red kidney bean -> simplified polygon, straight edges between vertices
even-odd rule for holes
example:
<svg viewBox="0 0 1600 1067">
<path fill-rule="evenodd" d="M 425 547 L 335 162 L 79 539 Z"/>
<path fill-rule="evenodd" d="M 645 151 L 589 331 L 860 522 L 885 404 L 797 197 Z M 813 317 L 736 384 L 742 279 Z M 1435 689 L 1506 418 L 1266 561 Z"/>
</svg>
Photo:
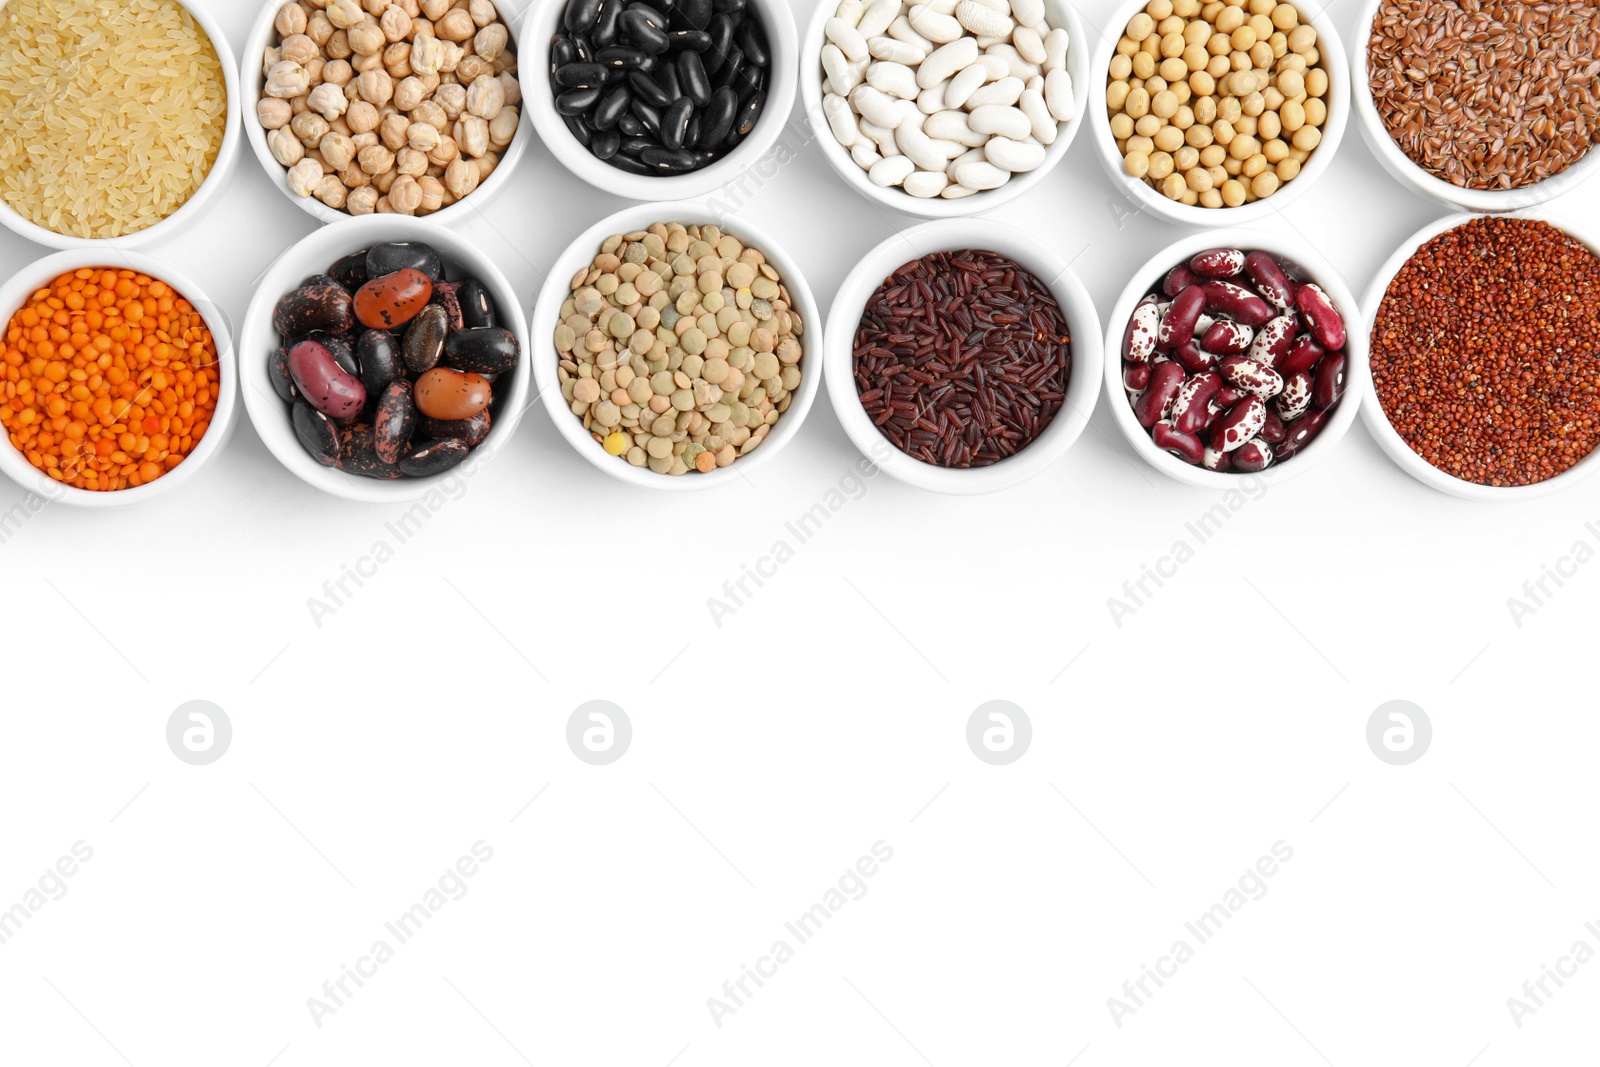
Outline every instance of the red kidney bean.
<svg viewBox="0 0 1600 1067">
<path fill-rule="evenodd" d="M 1279 459 L 1286 459 L 1301 450 L 1313 439 L 1323 426 L 1330 412 L 1314 409 L 1293 421 L 1288 423 L 1286 427 L 1287 432 L 1285 440 L 1278 447 Z"/>
<path fill-rule="evenodd" d="M 1343 395 L 1345 379 L 1346 359 L 1343 353 L 1336 352 L 1330 354 L 1317 365 L 1313 386 L 1312 403 L 1316 408 L 1324 410 L 1331 409 Z"/>
<path fill-rule="evenodd" d="M 1173 359 L 1180 363 L 1188 372 L 1197 373 L 1212 368 L 1216 358 L 1213 354 L 1204 350 L 1197 339 L 1190 337 L 1179 344 L 1171 354 Z"/>
<path fill-rule="evenodd" d="M 1293 342 L 1288 351 L 1276 364 L 1277 369 L 1287 375 L 1310 369 L 1326 355 L 1327 350 L 1308 334 L 1301 334 Z"/>
<path fill-rule="evenodd" d="M 1264 423 L 1265 405 L 1260 398 L 1252 395 L 1246 397 L 1220 417 L 1211 427 L 1209 433 L 1209 443 L 1212 448 L 1224 452 L 1230 452 L 1240 447 L 1259 433 Z"/>
<path fill-rule="evenodd" d="M 1200 346 L 1207 351 L 1219 355 L 1230 355 L 1243 352 L 1251 346 L 1255 334 L 1250 327 L 1231 320 L 1217 320 L 1206 329 L 1200 341 Z"/>
<path fill-rule="evenodd" d="M 1186 379 L 1182 365 L 1172 361 L 1163 361 L 1153 368 L 1149 385 L 1134 403 L 1134 412 L 1142 427 L 1149 429 L 1157 422 L 1166 417 L 1178 390 Z"/>
<path fill-rule="evenodd" d="M 1246 255 L 1242 250 L 1230 248 L 1218 248 L 1197 253 L 1188 263 L 1189 268 L 1196 274 L 1204 278 L 1215 279 L 1227 279 L 1238 275 L 1246 266 Z"/>
<path fill-rule="evenodd" d="M 1216 373 L 1207 371 L 1196 374 L 1181 385 L 1174 398 L 1170 411 L 1170 418 L 1175 429 L 1186 434 L 1199 433 L 1212 419 L 1208 406 L 1223 385 L 1222 378 Z"/>
<path fill-rule="evenodd" d="M 1233 469 L 1251 473 L 1261 471 L 1271 464 L 1273 457 L 1272 446 L 1258 437 L 1247 442 L 1232 453 Z"/>
<path fill-rule="evenodd" d="M 1202 465 L 1209 470 L 1220 472 L 1229 470 L 1232 464 L 1230 454 L 1209 447 L 1205 449 L 1202 461 Z"/>
<path fill-rule="evenodd" d="M 1216 280 L 1204 281 L 1198 288 L 1203 292 L 1204 311 L 1226 315 L 1253 328 L 1262 326 L 1272 318 L 1272 308 L 1265 300 L 1232 282 Z"/>
<path fill-rule="evenodd" d="M 1201 279 L 1186 265 L 1180 264 L 1172 269 L 1165 277 L 1162 290 L 1169 299 L 1174 297 L 1185 288 L 1199 283 Z"/>
<path fill-rule="evenodd" d="M 1276 405 L 1279 415 L 1286 423 L 1294 421 L 1303 415 L 1311 406 L 1314 380 L 1310 371 L 1300 369 L 1287 377 L 1284 388 L 1277 398 Z"/>
<path fill-rule="evenodd" d="M 1218 368 L 1224 378 L 1235 387 L 1264 400 L 1269 399 L 1278 394 L 1283 388 L 1283 379 L 1275 370 L 1246 356 L 1229 356 L 1219 362 Z"/>
<path fill-rule="evenodd" d="M 1161 319 L 1157 334 L 1157 343 L 1164 350 L 1170 351 L 1183 341 L 1192 338 L 1200 315 L 1205 310 L 1207 299 L 1203 286 L 1192 286 L 1177 294 Z"/>
<path fill-rule="evenodd" d="M 1311 282 L 1301 286 L 1296 296 L 1296 305 L 1310 333 L 1323 347 L 1330 351 L 1341 349 L 1345 345 L 1346 333 L 1342 316 L 1324 290 Z"/>
<path fill-rule="evenodd" d="M 1286 436 L 1286 428 L 1284 423 L 1276 413 L 1269 408 L 1266 413 L 1262 429 L 1258 437 L 1269 444 L 1275 445 L 1282 442 Z"/>
<path fill-rule="evenodd" d="M 1245 258 L 1243 266 L 1258 292 L 1279 311 L 1288 311 L 1294 307 L 1296 287 L 1273 256 L 1269 253 L 1258 250 L 1250 253 Z"/>
<path fill-rule="evenodd" d="M 396 464 L 405 453 L 414 429 L 417 412 L 414 401 L 412 383 L 402 378 L 389 383 L 378 398 L 373 425 L 374 447 L 379 459 L 386 464 Z"/>
<path fill-rule="evenodd" d="M 1125 389 L 1135 393 L 1144 390 L 1148 384 L 1151 373 L 1151 365 L 1147 363 L 1129 363 L 1124 365 L 1123 374 L 1123 382 Z"/>
<path fill-rule="evenodd" d="M 1125 333 L 1122 350 L 1122 357 L 1125 361 L 1138 364 L 1146 363 L 1156 346 L 1157 332 L 1161 319 L 1154 296 L 1147 296 L 1136 307 L 1130 319 Z"/>
<path fill-rule="evenodd" d="M 366 391 L 362 383 L 339 366 L 326 346 L 314 341 L 302 341 L 289 351 L 289 371 L 299 392 L 312 407 L 334 419 L 348 419 L 360 411 L 366 400 Z"/>
<path fill-rule="evenodd" d="M 1163 420 L 1152 426 L 1152 438 L 1156 446 L 1192 465 L 1199 465 L 1204 455 L 1204 446 L 1197 435 L 1176 429 L 1170 421 Z"/>
<path fill-rule="evenodd" d="M 1267 323 L 1256 336 L 1249 352 L 1249 357 L 1269 367 L 1277 368 L 1280 361 L 1290 348 L 1298 322 L 1293 314 L 1277 316 Z"/>
</svg>

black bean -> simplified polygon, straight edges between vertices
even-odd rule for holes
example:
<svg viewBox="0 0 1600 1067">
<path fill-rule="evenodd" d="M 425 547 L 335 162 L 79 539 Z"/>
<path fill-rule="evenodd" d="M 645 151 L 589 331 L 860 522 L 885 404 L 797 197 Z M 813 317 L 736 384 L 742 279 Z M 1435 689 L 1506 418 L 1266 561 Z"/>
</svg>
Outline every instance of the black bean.
<svg viewBox="0 0 1600 1067">
<path fill-rule="evenodd" d="M 654 57 L 638 49 L 620 46 L 611 46 L 600 50 L 595 55 L 595 61 L 618 70 L 629 70 L 650 71 L 654 69 L 656 64 Z"/>
<path fill-rule="evenodd" d="M 367 330 L 359 336 L 356 347 L 356 353 L 360 369 L 360 378 L 369 397 L 378 395 L 392 381 L 404 376 L 400 347 L 393 334 L 385 331 Z"/>
<path fill-rule="evenodd" d="M 705 29 L 712 15 L 712 0 L 679 0 L 672 13 L 674 24 L 681 28 Z"/>
<path fill-rule="evenodd" d="M 751 20 L 744 23 L 739 29 L 737 35 L 738 43 L 745 53 L 749 63 L 758 67 L 765 67 L 770 63 L 770 57 L 765 36 L 758 22 Z"/>
<path fill-rule="evenodd" d="M 550 76 L 553 78 L 556 71 L 561 67 L 577 61 L 577 50 L 572 40 L 558 33 L 552 40 L 550 55 Z"/>
<path fill-rule="evenodd" d="M 577 116 L 597 104 L 603 91 L 603 87 L 596 86 L 568 89 L 556 98 L 555 105 L 559 114 L 566 116 Z"/>
<path fill-rule="evenodd" d="M 701 30 L 674 30 L 668 34 L 669 42 L 674 51 L 688 50 L 695 52 L 705 52 L 712 44 L 710 34 Z"/>
<path fill-rule="evenodd" d="M 700 55 L 690 50 L 678 54 L 676 65 L 679 84 L 684 94 L 690 98 L 696 107 L 704 107 L 710 102 L 712 89 Z"/>
<path fill-rule="evenodd" d="M 459 302 L 461 306 L 464 326 L 468 328 L 492 327 L 498 324 L 493 301 L 486 288 L 478 280 L 472 279 L 463 283 L 458 293 Z"/>
<path fill-rule="evenodd" d="M 720 13 L 738 14 L 745 12 L 747 8 L 747 0 L 713 0 L 713 11 Z"/>
<path fill-rule="evenodd" d="M 656 139 L 650 136 L 631 136 L 623 139 L 619 148 L 619 155 L 636 159 L 641 155 L 645 148 L 658 146 Z M 616 157 L 612 157 L 614 162 Z"/>
<path fill-rule="evenodd" d="M 666 53 L 670 46 L 667 36 L 662 27 L 651 22 L 652 16 L 661 17 L 647 10 L 641 11 L 644 5 L 634 4 L 620 16 L 619 27 L 622 34 L 633 46 L 650 55 L 658 55 Z"/>
<path fill-rule="evenodd" d="M 634 154 L 630 154 L 624 151 L 606 161 L 612 166 L 627 173 L 649 176 L 655 176 L 658 172 L 654 169 L 643 164 Z"/>
<path fill-rule="evenodd" d="M 701 128 L 702 112 L 697 110 L 692 113 L 684 134 L 684 147 L 697 147 L 701 134 Z"/>
<path fill-rule="evenodd" d="M 380 278 L 403 269 L 414 269 L 424 274 L 433 282 L 437 283 L 443 276 L 442 264 L 437 253 L 432 247 L 420 242 L 394 242 L 376 245 L 367 252 L 366 267 L 369 278 Z"/>
<path fill-rule="evenodd" d="M 582 33 L 596 24 L 600 12 L 601 0 L 569 0 L 564 10 L 563 25 L 571 33 Z"/>
<path fill-rule="evenodd" d="M 717 14 L 711 21 L 708 31 L 711 43 L 704 56 L 703 62 L 708 75 L 715 76 L 727 60 L 727 54 L 732 44 L 734 33 L 734 22 L 728 14 Z"/>
<path fill-rule="evenodd" d="M 747 62 L 730 84 L 743 100 L 747 98 L 753 93 L 766 87 L 766 76 L 767 72 L 765 68 L 755 66 Z"/>
<path fill-rule="evenodd" d="M 618 20 L 626 5 L 626 0 L 603 0 L 598 19 L 590 35 L 592 43 L 597 47 L 605 47 L 616 42 L 618 32 Z"/>
<path fill-rule="evenodd" d="M 720 71 L 716 76 L 716 86 L 722 86 L 733 85 L 743 68 L 745 57 L 742 49 L 736 44 L 727 49 L 725 61 Z"/>
<path fill-rule="evenodd" d="M 648 130 L 644 123 L 634 114 L 630 112 L 622 116 L 619 120 L 617 128 L 624 138 L 634 138 L 648 136 Z"/>
<path fill-rule="evenodd" d="M 673 99 L 650 75 L 631 71 L 628 75 L 628 84 L 633 88 L 634 92 L 645 99 L 647 103 L 659 108 L 663 108 L 672 103 Z"/>
<path fill-rule="evenodd" d="M 520 358 L 520 346 L 513 334 L 506 330 L 496 327 L 464 330 L 450 334 L 444 345 L 443 360 L 444 365 L 455 369 L 484 375 L 504 373 L 515 368 Z"/>
<path fill-rule="evenodd" d="M 664 147 L 671 150 L 681 149 L 684 145 L 688 125 L 693 113 L 693 102 L 688 96 L 680 98 L 663 110 L 661 125 L 661 142 Z"/>
<path fill-rule="evenodd" d="M 590 145 L 590 150 L 595 157 L 601 160 L 608 160 L 615 156 L 619 150 L 622 142 L 622 136 L 615 128 L 597 131 Z"/>
<path fill-rule="evenodd" d="M 575 62 L 590 62 L 595 60 L 594 49 L 587 37 L 581 34 L 574 34 L 570 39 L 573 45 Z"/>
<path fill-rule="evenodd" d="M 566 65 L 557 70 L 554 77 L 555 85 L 564 88 L 585 88 L 604 85 L 609 68 L 599 63 L 584 63 L 574 62 Z"/>
<path fill-rule="evenodd" d="M 645 103 L 636 96 L 631 102 L 630 107 L 633 114 L 639 118 L 644 125 L 649 136 L 659 137 L 662 129 L 662 110 Z"/>
<path fill-rule="evenodd" d="M 580 144 L 587 146 L 591 143 L 592 134 L 588 126 L 584 124 L 577 115 L 561 115 L 562 119 L 568 130 Z"/>
<path fill-rule="evenodd" d="M 766 101 L 766 95 L 764 91 L 758 90 L 749 98 L 741 102 L 740 108 L 738 112 L 734 131 L 738 136 L 742 137 L 750 133 L 754 128 L 760 116 Z"/>
<path fill-rule="evenodd" d="M 642 162 L 660 172 L 669 173 L 681 173 L 696 169 L 700 157 L 690 150 L 680 148 L 676 150 L 653 146 L 645 149 L 640 158 Z"/>
<path fill-rule="evenodd" d="M 684 95 L 675 63 L 667 62 L 661 64 L 655 74 L 656 81 L 669 98 L 669 103 Z"/>
<path fill-rule="evenodd" d="M 470 453 L 471 448 L 461 440 L 450 438 L 425 441 L 399 461 L 398 470 L 409 477 L 424 477 L 441 473 L 462 462 Z"/>
<path fill-rule="evenodd" d="M 626 112 L 632 99 L 632 91 L 626 83 L 608 90 L 588 120 L 594 131 L 607 131 L 616 125 L 621 116 Z"/>
<path fill-rule="evenodd" d="M 733 126 L 736 111 L 738 107 L 738 96 L 730 87 L 721 87 L 714 91 L 709 105 L 702 114 L 702 121 L 699 138 L 696 143 L 697 147 L 706 148 L 714 147 L 725 140 Z"/>
<path fill-rule="evenodd" d="M 335 282 L 353 294 L 358 289 L 368 280 L 365 250 L 341 258 L 330 267 L 327 273 Z"/>
</svg>

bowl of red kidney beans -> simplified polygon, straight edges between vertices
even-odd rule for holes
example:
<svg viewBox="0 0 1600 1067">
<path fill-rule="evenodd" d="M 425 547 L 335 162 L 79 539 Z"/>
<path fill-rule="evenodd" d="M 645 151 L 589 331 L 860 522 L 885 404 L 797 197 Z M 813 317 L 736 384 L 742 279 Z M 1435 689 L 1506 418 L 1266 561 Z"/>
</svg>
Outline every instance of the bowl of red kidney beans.
<svg viewBox="0 0 1600 1067">
<path fill-rule="evenodd" d="M 519 46 L 526 65 L 544 56 L 543 76 L 524 78 L 528 113 L 542 140 L 562 165 L 599 190 L 639 200 L 663 200 L 699 196 L 719 188 L 774 148 L 794 101 L 798 43 L 792 12 L 784 0 L 535 0 L 521 31 Z"/>
<path fill-rule="evenodd" d="M 438 479 L 469 471 L 510 434 L 527 404 L 526 319 L 507 280 L 474 245 L 433 223 L 392 214 L 352 220 L 321 229 L 290 249 L 266 274 L 246 316 L 246 402 L 256 429 L 276 457 L 304 480 L 338 495 L 363 501 L 421 498 Z"/>
<path fill-rule="evenodd" d="M 1133 279 L 1110 317 L 1106 339 L 1106 385 L 1116 421 L 1140 455 L 1163 473 L 1191 484 L 1224 489 L 1232 476 L 1264 472 L 1297 474 L 1327 455 L 1355 418 L 1359 404 L 1349 394 L 1357 359 L 1365 361 L 1368 335 L 1352 293 L 1330 265 L 1316 253 L 1269 234 L 1245 230 L 1221 230 L 1184 239 L 1156 257 Z"/>
</svg>

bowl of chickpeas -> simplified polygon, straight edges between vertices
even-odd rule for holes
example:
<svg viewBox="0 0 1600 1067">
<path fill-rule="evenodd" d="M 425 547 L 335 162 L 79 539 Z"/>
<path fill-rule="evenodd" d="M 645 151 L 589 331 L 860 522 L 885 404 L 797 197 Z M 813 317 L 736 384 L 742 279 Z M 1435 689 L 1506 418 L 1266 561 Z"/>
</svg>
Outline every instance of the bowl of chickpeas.
<svg viewBox="0 0 1600 1067">
<path fill-rule="evenodd" d="M 1323 12 L 1309 16 L 1288 0 L 1134 0 L 1119 9 L 1097 51 L 1090 88 L 1091 140 L 1114 183 L 1140 208 L 1191 226 L 1245 225 L 1287 205 L 1326 170 L 1341 141 L 1349 115 L 1348 68 L 1338 34 Z"/>
</svg>

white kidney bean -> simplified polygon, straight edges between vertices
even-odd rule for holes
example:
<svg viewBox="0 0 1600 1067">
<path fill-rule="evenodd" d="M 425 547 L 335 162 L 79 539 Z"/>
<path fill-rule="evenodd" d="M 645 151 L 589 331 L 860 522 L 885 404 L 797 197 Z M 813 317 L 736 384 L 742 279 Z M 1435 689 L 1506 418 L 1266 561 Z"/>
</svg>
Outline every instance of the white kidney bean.
<svg viewBox="0 0 1600 1067">
<path fill-rule="evenodd" d="M 821 53 L 821 63 L 835 94 L 845 94 L 854 89 L 861 79 L 856 75 L 854 67 L 837 45 L 830 43 L 824 46 Z"/>
<path fill-rule="evenodd" d="M 960 0 L 956 8 L 955 17 L 961 27 L 976 37 L 1003 39 L 1009 37 L 1015 25 L 1009 15 L 975 0 Z"/>
<path fill-rule="evenodd" d="M 1012 44 L 1023 58 L 1030 62 L 1042 65 L 1047 61 L 1048 57 L 1042 38 L 1036 30 L 1030 27 L 1020 26 L 1012 34 Z"/>
<path fill-rule="evenodd" d="M 862 136 L 854 115 L 848 103 L 843 97 L 836 94 L 830 94 L 824 97 L 823 109 L 831 130 L 839 143 L 846 148 L 850 148 L 858 143 Z"/>
<path fill-rule="evenodd" d="M 913 66 L 920 64 L 926 57 L 929 51 L 915 45 L 886 36 L 880 36 L 869 39 L 868 46 L 870 55 L 875 59 Z M 824 56 L 824 68 L 828 70 L 826 56 Z"/>
<path fill-rule="evenodd" d="M 873 165 L 884 157 L 874 148 L 870 141 L 864 139 L 857 141 L 850 150 L 853 161 L 864 170 L 870 170 Z"/>
<path fill-rule="evenodd" d="M 849 101 L 861 117 L 884 129 L 892 130 L 899 125 L 902 119 L 902 114 L 891 98 L 869 85 L 864 84 L 856 87 L 848 96 Z"/>
<path fill-rule="evenodd" d="M 931 52 L 936 47 L 934 43 L 915 31 L 906 16 L 902 15 L 893 22 L 887 32 L 890 37 L 903 43 L 910 44 L 920 49 L 925 55 Z"/>
<path fill-rule="evenodd" d="M 975 109 L 970 113 L 969 124 L 974 131 L 987 134 L 1008 137 L 1018 141 L 1025 138 L 1031 133 L 1031 123 L 1021 111 L 1013 107 L 998 105 L 986 105 Z"/>
<path fill-rule="evenodd" d="M 1010 6 L 1013 17 L 1023 26 L 1035 28 L 1042 24 L 1045 17 L 1044 0 L 1012 0 Z"/>
<path fill-rule="evenodd" d="M 935 142 L 923 130 L 908 122 L 901 125 L 896 131 L 896 142 L 904 154 L 921 170 L 942 170 L 948 161 L 948 157 L 940 146 L 948 142 Z"/>
<path fill-rule="evenodd" d="M 874 143 L 884 157 L 901 154 L 895 141 L 893 129 L 881 127 L 866 120 L 862 119 L 859 125 L 862 134 Z"/>
<path fill-rule="evenodd" d="M 870 39 L 884 33 L 890 24 L 900 14 L 900 0 L 876 0 L 865 10 L 856 26 L 857 31 L 864 37 Z"/>
<path fill-rule="evenodd" d="M 929 40 L 937 44 L 945 44 L 962 39 L 964 32 L 962 25 L 953 15 L 943 14 L 925 5 L 912 6 L 909 18 L 912 28 Z"/>
<path fill-rule="evenodd" d="M 824 27 L 824 33 L 827 39 L 841 50 L 847 59 L 854 61 L 868 59 L 866 40 L 853 25 L 836 16 L 827 20 Z"/>
<path fill-rule="evenodd" d="M 1050 114 L 1040 89 L 1029 88 L 1024 91 L 1017 107 L 1030 119 L 1033 137 L 1045 145 L 1052 144 L 1057 134 L 1058 124 Z"/>
<path fill-rule="evenodd" d="M 889 187 L 899 185 L 915 170 L 915 165 L 909 158 L 903 155 L 884 157 L 869 170 L 869 178 L 873 183 L 881 187 Z"/>
<path fill-rule="evenodd" d="M 983 106 L 995 104 L 1009 107 L 1017 104 L 1024 90 L 1023 82 L 1019 79 L 1008 76 L 999 80 L 985 85 L 973 92 L 966 103 L 968 110 L 974 110 Z"/>
<path fill-rule="evenodd" d="M 953 182 L 940 192 L 940 197 L 944 199 L 956 199 L 977 194 L 977 190 L 971 189 L 954 182 Z"/>
<path fill-rule="evenodd" d="M 1042 73 L 1042 68 L 1038 65 L 1028 62 L 1011 44 L 997 44 L 986 53 L 1003 58 L 1008 66 L 1008 74 L 1017 77 L 1025 82 L 1032 77 Z"/>
<path fill-rule="evenodd" d="M 917 82 L 925 90 L 952 76 L 978 60 L 979 51 L 976 41 L 967 36 L 943 45 L 931 53 L 917 68 Z"/>
<path fill-rule="evenodd" d="M 949 109 L 934 113 L 925 121 L 924 131 L 929 137 L 961 143 L 969 148 L 980 147 L 987 141 L 989 135 L 978 133 L 971 129 L 965 112 L 957 109 Z"/>
<path fill-rule="evenodd" d="M 959 184 L 975 191 L 984 191 L 997 188 L 1006 183 L 1011 176 L 1009 172 L 986 161 L 972 161 L 961 165 L 956 172 L 956 178 Z"/>
<path fill-rule="evenodd" d="M 921 91 L 916 98 L 917 107 L 922 113 L 930 115 L 944 109 L 946 94 L 951 81 L 946 80 L 930 88 Z"/>
<path fill-rule="evenodd" d="M 845 22 L 852 28 L 857 25 L 864 13 L 865 6 L 862 0 L 841 0 L 835 11 L 835 17 Z"/>
<path fill-rule="evenodd" d="M 906 65 L 885 61 L 873 62 L 868 68 L 866 76 L 867 84 L 890 96 L 902 99 L 915 99 L 919 93 L 916 73 Z"/>
<path fill-rule="evenodd" d="M 1069 33 L 1063 28 L 1057 28 L 1050 31 L 1044 38 L 1046 57 L 1043 63 L 1043 68 L 1047 71 L 1064 69 L 1069 46 Z"/>
<path fill-rule="evenodd" d="M 925 171 L 919 170 L 906 178 L 902 184 L 905 191 L 911 195 L 921 198 L 930 198 L 937 197 L 950 183 L 949 179 L 943 171 Z"/>
<path fill-rule="evenodd" d="M 1070 76 L 1064 69 L 1052 70 L 1046 77 L 1044 98 L 1051 115 L 1059 121 L 1065 121 L 1071 117 L 1074 107 L 1074 99 L 1073 88 Z"/>
<path fill-rule="evenodd" d="M 974 92 L 986 82 L 988 72 L 982 64 L 974 63 L 961 71 L 951 79 L 944 94 L 945 107 L 956 109 L 964 107 Z"/>
<path fill-rule="evenodd" d="M 1044 146 L 1033 141 L 1020 141 L 1002 137 L 994 137 L 987 142 L 984 149 L 987 161 L 997 167 L 1013 173 L 1019 173 L 1034 170 L 1044 162 L 1046 154 Z"/>
</svg>

